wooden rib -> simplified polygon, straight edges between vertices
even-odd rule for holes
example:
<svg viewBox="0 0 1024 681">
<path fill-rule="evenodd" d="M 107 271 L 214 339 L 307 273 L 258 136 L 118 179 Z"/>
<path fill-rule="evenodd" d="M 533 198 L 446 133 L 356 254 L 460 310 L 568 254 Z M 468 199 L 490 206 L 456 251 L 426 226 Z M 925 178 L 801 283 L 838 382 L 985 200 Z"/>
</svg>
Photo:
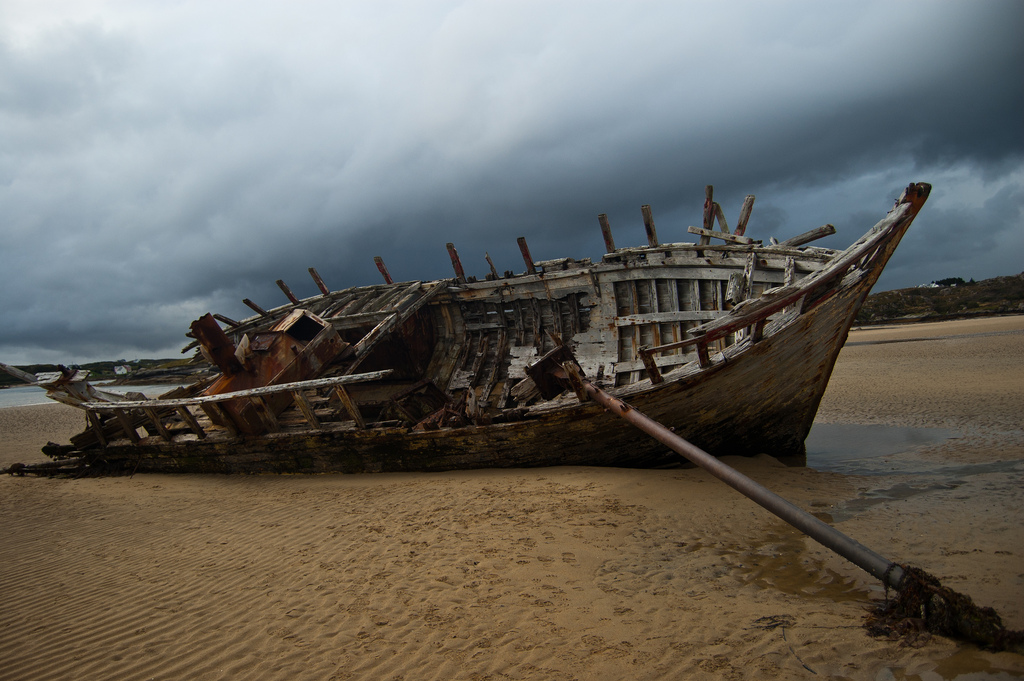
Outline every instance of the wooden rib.
<svg viewBox="0 0 1024 681">
<path fill-rule="evenodd" d="M 755 240 L 749 237 L 735 235 L 724 232 L 704 229 L 692 226 L 688 226 L 688 232 L 694 234 L 701 236 L 701 245 L 707 245 L 711 237 L 722 239 L 727 242 L 745 245 L 753 244 Z"/>
<path fill-rule="evenodd" d="M 613 253 L 616 249 L 607 214 L 600 214 L 598 218 L 606 248 L 606 253 Z"/>
<path fill-rule="evenodd" d="M 237 327 L 241 325 L 241 323 L 225 316 L 220 314 L 212 314 L 215 319 L 232 327 Z"/>
<path fill-rule="evenodd" d="M 363 429 L 367 426 L 357 406 L 348 393 L 342 386 L 335 386 L 333 392 L 338 398 L 347 413 L 355 422 L 358 428 Z"/>
<path fill-rule="evenodd" d="M 199 424 L 198 422 L 188 409 L 186 406 L 180 406 L 175 408 L 179 415 L 192 431 L 194 433 L 201 439 L 206 438 L 206 433 Z"/>
<path fill-rule="evenodd" d="M 323 295 L 327 295 L 331 292 L 325 284 L 315 268 L 309 266 L 308 271 L 316 284 Z"/>
<path fill-rule="evenodd" d="M 384 279 L 386 284 L 392 284 L 393 280 L 383 260 L 380 256 L 374 256 L 374 261 L 379 271 L 382 275 Z"/>
<path fill-rule="evenodd" d="M 108 443 L 107 439 L 104 434 L 102 423 L 98 414 L 88 409 L 86 413 L 90 425 L 95 433 L 101 445 L 106 446 Z"/>
<path fill-rule="evenodd" d="M 239 432 L 233 415 L 224 409 L 216 402 L 203 402 L 199 404 L 203 410 L 210 418 L 212 422 L 224 421 L 223 426 L 227 430 L 231 436 L 238 436 Z"/>
<path fill-rule="evenodd" d="M 648 243 L 650 247 L 655 247 L 659 246 L 659 243 L 650 205 L 645 204 L 641 206 L 641 209 Z"/>
<path fill-rule="evenodd" d="M 131 421 L 124 409 L 115 409 L 114 414 L 128 438 L 134 443 L 138 443 L 140 440 L 139 436 L 136 430 L 132 425 Z"/>
<path fill-rule="evenodd" d="M 256 396 L 251 398 L 253 403 L 256 407 L 257 414 L 269 432 L 279 432 L 281 428 L 278 420 L 270 404 L 264 396 Z"/>
<path fill-rule="evenodd" d="M 495 280 L 501 278 L 488 252 L 485 251 L 485 258 L 488 264 L 491 274 Z"/>
<path fill-rule="evenodd" d="M 275 281 L 280 289 L 284 292 L 289 301 L 293 304 L 299 304 L 300 302 L 283 280 L 279 279 Z"/>
<path fill-rule="evenodd" d="M 257 304 L 245 297 L 242 302 L 256 312 L 261 316 L 266 317 L 270 316 L 268 312 Z"/>
<path fill-rule="evenodd" d="M 464 271 L 461 261 L 455 248 L 453 243 L 449 242 L 445 245 L 448 251 L 457 280 L 460 283 L 466 283 L 467 280 Z"/>
<path fill-rule="evenodd" d="M 730 230 L 726 221 L 722 208 L 718 202 L 714 202 L 713 205 L 716 217 L 722 232 L 726 234 L 731 234 Z"/>
<path fill-rule="evenodd" d="M 703 211 L 703 229 L 709 232 L 713 229 L 714 212 L 713 203 L 713 185 L 706 185 L 705 190 L 705 199 Z M 706 245 L 710 244 L 709 235 L 701 233 L 701 237 L 699 241 L 699 245 Z"/>
<path fill-rule="evenodd" d="M 747 195 L 742 206 L 736 229 L 734 230 L 734 234 L 738 236 L 744 235 L 755 199 L 755 195 Z"/>
<path fill-rule="evenodd" d="M 528 274 L 535 274 L 536 270 L 533 259 L 528 247 L 525 237 L 518 237 L 517 242 L 523 258 L 526 265 Z"/>
<path fill-rule="evenodd" d="M 147 408 L 142 410 L 154 425 L 156 429 L 162 438 L 168 441 L 172 441 L 172 437 L 162 422 L 155 409 Z"/>
<path fill-rule="evenodd" d="M 822 226 L 808 231 L 779 243 L 778 246 L 789 247 L 796 247 L 810 242 L 836 233 L 835 225 L 827 224 Z"/>
<path fill-rule="evenodd" d="M 291 393 L 294 401 L 305 418 L 313 428 L 320 428 L 320 422 L 308 401 L 301 391 L 296 390 Z"/>
</svg>

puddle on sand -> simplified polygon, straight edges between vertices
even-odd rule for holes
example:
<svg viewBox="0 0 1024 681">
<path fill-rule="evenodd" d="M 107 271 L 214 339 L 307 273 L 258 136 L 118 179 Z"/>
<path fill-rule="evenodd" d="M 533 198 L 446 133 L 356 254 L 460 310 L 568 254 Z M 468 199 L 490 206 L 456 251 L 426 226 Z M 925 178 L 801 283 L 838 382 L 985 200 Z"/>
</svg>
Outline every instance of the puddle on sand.
<svg viewBox="0 0 1024 681">
<path fill-rule="evenodd" d="M 875 678 L 897 681 L 1013 681 L 1024 678 L 1024 673 L 1018 669 L 1000 668 L 999 658 L 992 654 L 983 652 L 971 646 L 962 646 L 950 656 L 939 661 L 934 669 L 920 673 L 908 674 L 903 669 L 886 669 Z"/>
<path fill-rule="evenodd" d="M 822 561 L 810 558 L 804 553 L 805 544 L 803 535 L 787 531 L 782 533 L 769 533 L 765 542 L 755 547 L 733 547 L 736 553 L 742 556 L 742 562 L 735 566 L 745 581 L 754 582 L 760 587 L 798 595 L 825 598 L 832 601 L 870 601 L 871 593 L 832 570 L 824 567 Z M 822 520 L 830 521 L 829 517 Z"/>
<path fill-rule="evenodd" d="M 848 474 L 867 475 L 897 472 L 900 466 L 887 459 L 896 455 L 906 454 L 925 446 L 938 444 L 958 436 L 955 431 L 938 428 L 921 428 L 878 425 L 815 423 L 806 440 L 806 465 L 817 470 Z"/>
</svg>

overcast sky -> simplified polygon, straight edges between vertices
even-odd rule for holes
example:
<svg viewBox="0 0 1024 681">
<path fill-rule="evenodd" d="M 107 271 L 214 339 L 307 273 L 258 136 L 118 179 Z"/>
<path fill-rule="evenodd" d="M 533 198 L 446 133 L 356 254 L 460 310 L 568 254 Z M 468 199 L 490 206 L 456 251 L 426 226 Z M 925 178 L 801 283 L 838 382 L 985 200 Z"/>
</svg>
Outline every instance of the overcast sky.
<svg viewBox="0 0 1024 681">
<path fill-rule="evenodd" d="M 382 255 L 396 281 L 453 276 L 444 243 L 454 241 L 469 274 L 486 274 L 485 250 L 501 270 L 523 271 L 515 237 L 526 236 L 535 259 L 600 257 L 603 249 L 596 215 L 608 213 L 619 246 L 645 243 L 639 206 L 651 203 L 661 241 L 687 241 L 686 226 L 700 223 L 705 184 L 711 184 L 732 225 L 747 192 L 757 196 L 747 235 L 781 239 L 831 221 L 840 232 L 819 245 L 844 248 L 884 215 L 905 184 L 932 182 L 933 194 L 875 290 L 898 288 L 953 276 L 980 279 L 1024 271 L 1024 2 L 528 2 L 355 2 L 2 0 L 0 18 L 0 361 L 16 364 L 178 356 L 190 321 L 211 310 L 239 319 L 250 315 L 244 296 L 268 308 L 286 302 L 274 281 L 282 277 L 301 298 L 318 292 L 305 269 L 314 265 L 332 289 L 380 282 L 372 257 Z"/>
</svg>

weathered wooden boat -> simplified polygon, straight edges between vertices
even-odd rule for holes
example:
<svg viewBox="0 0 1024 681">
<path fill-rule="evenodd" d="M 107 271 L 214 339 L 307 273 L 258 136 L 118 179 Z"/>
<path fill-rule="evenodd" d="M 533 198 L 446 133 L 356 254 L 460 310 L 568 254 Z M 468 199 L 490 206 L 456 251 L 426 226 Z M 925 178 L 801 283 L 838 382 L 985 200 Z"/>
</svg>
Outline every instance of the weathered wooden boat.
<svg viewBox="0 0 1024 681">
<path fill-rule="evenodd" d="M 320 294 L 300 300 L 279 280 L 289 303 L 269 310 L 245 300 L 257 314 L 240 322 L 211 314 L 191 324 L 192 345 L 221 370 L 217 377 L 149 399 L 98 394 L 73 372 L 39 378 L 52 397 L 84 409 L 88 427 L 69 444 L 44 447 L 54 463 L 19 468 L 20 472 L 54 470 L 282 473 L 417 471 L 558 465 L 659 466 L 679 462 L 678 455 L 610 416 L 586 395 L 547 384 L 543 375 L 529 371 L 543 355 L 560 348 L 571 353 L 587 378 L 712 454 L 799 456 L 838 355 L 860 306 L 930 192 L 929 184 L 910 184 L 887 215 L 845 251 L 808 246 L 806 242 L 835 230 L 829 225 L 781 243 L 763 244 L 744 235 L 754 197 L 746 197 L 736 229 L 731 231 L 708 186 L 702 226 L 689 228 L 697 243 L 660 243 L 649 206 L 642 208 L 648 244 L 637 248 L 616 248 L 605 216 L 599 216 L 608 251 L 599 262 L 566 258 L 534 263 L 524 240 L 519 240 L 527 271 L 500 275 L 487 255 L 491 273 L 482 281 L 466 276 L 455 248 L 449 244 L 455 279 L 394 283 L 381 258 L 376 259 L 385 284 L 331 291 L 311 267 Z"/>
</svg>

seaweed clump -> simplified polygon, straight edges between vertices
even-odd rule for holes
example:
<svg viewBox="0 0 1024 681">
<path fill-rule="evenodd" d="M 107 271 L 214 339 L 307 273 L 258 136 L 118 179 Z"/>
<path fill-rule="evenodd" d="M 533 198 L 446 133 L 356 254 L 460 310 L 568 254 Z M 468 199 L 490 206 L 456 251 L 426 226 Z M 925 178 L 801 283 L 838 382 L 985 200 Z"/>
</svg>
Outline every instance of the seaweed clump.
<svg viewBox="0 0 1024 681">
<path fill-rule="evenodd" d="M 887 597 L 883 606 L 876 612 L 868 615 L 865 625 L 871 635 L 899 640 L 908 645 L 923 645 L 930 633 L 974 643 L 992 651 L 1008 651 L 1024 654 L 1024 631 L 1008 630 L 994 608 L 977 606 L 970 597 L 943 586 L 937 578 L 919 568 L 901 565 L 904 574 L 893 599 Z"/>
</svg>

